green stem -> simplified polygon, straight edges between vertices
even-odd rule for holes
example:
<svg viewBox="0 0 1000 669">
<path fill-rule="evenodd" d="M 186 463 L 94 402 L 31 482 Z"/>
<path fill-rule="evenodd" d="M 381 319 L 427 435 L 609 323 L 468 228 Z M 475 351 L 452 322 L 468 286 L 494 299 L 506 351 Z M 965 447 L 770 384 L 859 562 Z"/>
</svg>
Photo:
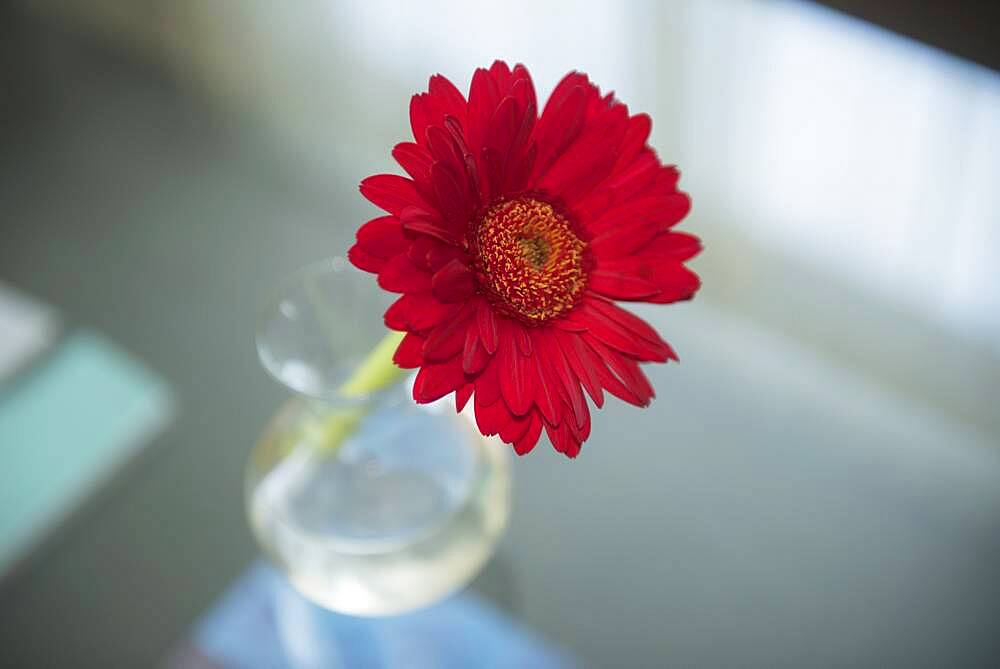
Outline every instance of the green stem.
<svg viewBox="0 0 1000 669">
<path fill-rule="evenodd" d="M 397 382 L 405 376 L 407 370 L 402 369 L 393 362 L 393 355 L 406 333 L 390 331 L 382 339 L 339 390 L 340 394 L 347 397 L 357 397 L 366 395 L 385 388 Z"/>
<path fill-rule="evenodd" d="M 362 397 L 390 386 L 405 377 L 407 370 L 402 369 L 393 362 L 393 355 L 405 334 L 390 330 L 362 362 L 346 382 L 340 387 L 339 392 L 342 396 L 352 398 Z M 319 450 L 327 454 L 335 452 L 346 439 L 351 436 L 371 409 L 369 404 L 342 409 L 325 414 L 315 423 L 309 426 L 308 435 Z"/>
</svg>

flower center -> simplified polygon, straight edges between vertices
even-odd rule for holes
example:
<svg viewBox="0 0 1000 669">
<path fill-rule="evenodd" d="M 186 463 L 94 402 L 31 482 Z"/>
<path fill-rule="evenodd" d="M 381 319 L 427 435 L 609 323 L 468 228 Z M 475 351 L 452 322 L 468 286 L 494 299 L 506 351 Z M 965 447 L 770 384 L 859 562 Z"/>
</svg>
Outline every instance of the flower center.
<svg viewBox="0 0 1000 669">
<path fill-rule="evenodd" d="M 556 211 L 551 204 L 527 197 L 501 201 L 490 208 L 472 231 L 472 246 L 475 252 L 477 275 L 480 287 L 496 307 L 529 323 L 539 323 L 555 317 L 575 306 L 586 283 L 583 259 L 586 244 L 575 235 L 568 219 Z"/>
</svg>

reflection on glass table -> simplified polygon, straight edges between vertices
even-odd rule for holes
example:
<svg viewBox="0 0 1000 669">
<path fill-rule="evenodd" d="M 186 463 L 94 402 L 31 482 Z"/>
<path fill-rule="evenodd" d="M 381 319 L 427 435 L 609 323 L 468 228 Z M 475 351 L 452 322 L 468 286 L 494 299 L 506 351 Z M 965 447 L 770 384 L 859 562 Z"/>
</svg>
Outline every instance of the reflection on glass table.
<svg viewBox="0 0 1000 669">
<path fill-rule="evenodd" d="M 176 650 L 167 665 L 171 669 L 199 669 L 209 664 L 224 669 L 277 669 L 285 666 L 300 669 L 338 669 L 342 667 L 432 669 L 496 668 L 568 669 L 578 664 L 571 656 L 514 621 L 472 592 L 454 595 L 434 605 L 412 613 L 384 618 L 363 618 L 336 614 L 313 603 L 287 584 L 286 578 L 269 566 L 259 562 L 250 568 L 198 622 L 190 638 Z"/>
</svg>

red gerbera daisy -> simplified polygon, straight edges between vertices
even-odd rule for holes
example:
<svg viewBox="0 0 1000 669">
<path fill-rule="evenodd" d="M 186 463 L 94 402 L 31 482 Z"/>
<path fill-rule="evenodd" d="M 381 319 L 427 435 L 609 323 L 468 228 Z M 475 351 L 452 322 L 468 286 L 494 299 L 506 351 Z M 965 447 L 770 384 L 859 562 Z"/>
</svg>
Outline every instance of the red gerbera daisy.
<svg viewBox="0 0 1000 669">
<path fill-rule="evenodd" d="M 388 213 L 361 226 L 348 258 L 359 268 L 377 274 L 380 287 L 403 295 L 384 313 L 387 327 L 406 332 L 393 360 L 402 368 L 420 368 L 413 391 L 416 402 L 432 402 L 454 391 L 459 412 L 473 396 L 477 424 L 484 435 L 498 435 L 521 455 L 532 449 L 544 428 L 556 450 L 575 458 L 590 432 L 590 415 L 583 391 L 601 408 L 604 390 L 634 405 L 646 407 L 655 393 L 638 363 L 677 360 L 675 353 L 646 322 L 617 306 L 613 299 L 665 303 L 691 298 L 701 283 L 683 264 L 702 248 L 697 237 L 671 230 L 690 210 L 689 196 L 677 190 L 678 170 L 662 164 L 647 143 L 651 122 L 646 114 L 633 115 L 610 94 L 602 95 L 583 73 L 571 72 L 556 87 L 539 117 L 532 81 L 526 68 L 498 61 L 473 75 L 468 99 L 444 76 L 431 76 L 428 92 L 412 97 L 409 114 L 415 142 L 399 143 L 391 153 L 411 178 L 386 174 L 369 177 L 360 184 L 361 194 Z"/>
</svg>

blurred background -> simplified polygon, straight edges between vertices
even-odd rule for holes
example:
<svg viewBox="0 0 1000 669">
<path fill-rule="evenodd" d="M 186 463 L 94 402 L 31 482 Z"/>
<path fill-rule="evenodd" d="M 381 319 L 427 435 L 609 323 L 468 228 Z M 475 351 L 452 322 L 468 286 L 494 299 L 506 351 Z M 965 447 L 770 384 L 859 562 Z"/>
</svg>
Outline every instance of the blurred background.
<svg viewBox="0 0 1000 669">
<path fill-rule="evenodd" d="M 259 369 L 251 337 L 259 308 L 279 278 L 312 261 L 345 252 L 359 224 L 377 214 L 356 192 L 360 178 L 396 168 L 388 150 L 409 135 L 408 100 L 438 71 L 466 90 L 473 70 L 500 58 L 528 65 L 541 98 L 574 68 L 655 121 L 650 144 L 680 171 L 695 208 L 682 227 L 703 237 L 706 250 L 693 264 L 705 283 L 695 302 L 663 309 L 638 308 L 679 352 L 683 363 L 649 369 L 659 397 L 648 411 L 610 404 L 596 417 L 593 436 L 575 463 L 544 448 L 517 462 L 513 525 L 497 556 L 473 587 L 514 618 L 590 666 L 998 666 L 1000 660 L 1000 272 L 1000 83 L 996 10 L 957 4 L 719 0 L 460 3 L 387 1 L 278 3 L 261 0 L 25 0 L 0 3 L 0 506 L 0 666 L 155 666 L 186 638 L 189 627 L 256 555 L 242 511 L 242 467 L 257 434 L 286 394 Z"/>
</svg>

